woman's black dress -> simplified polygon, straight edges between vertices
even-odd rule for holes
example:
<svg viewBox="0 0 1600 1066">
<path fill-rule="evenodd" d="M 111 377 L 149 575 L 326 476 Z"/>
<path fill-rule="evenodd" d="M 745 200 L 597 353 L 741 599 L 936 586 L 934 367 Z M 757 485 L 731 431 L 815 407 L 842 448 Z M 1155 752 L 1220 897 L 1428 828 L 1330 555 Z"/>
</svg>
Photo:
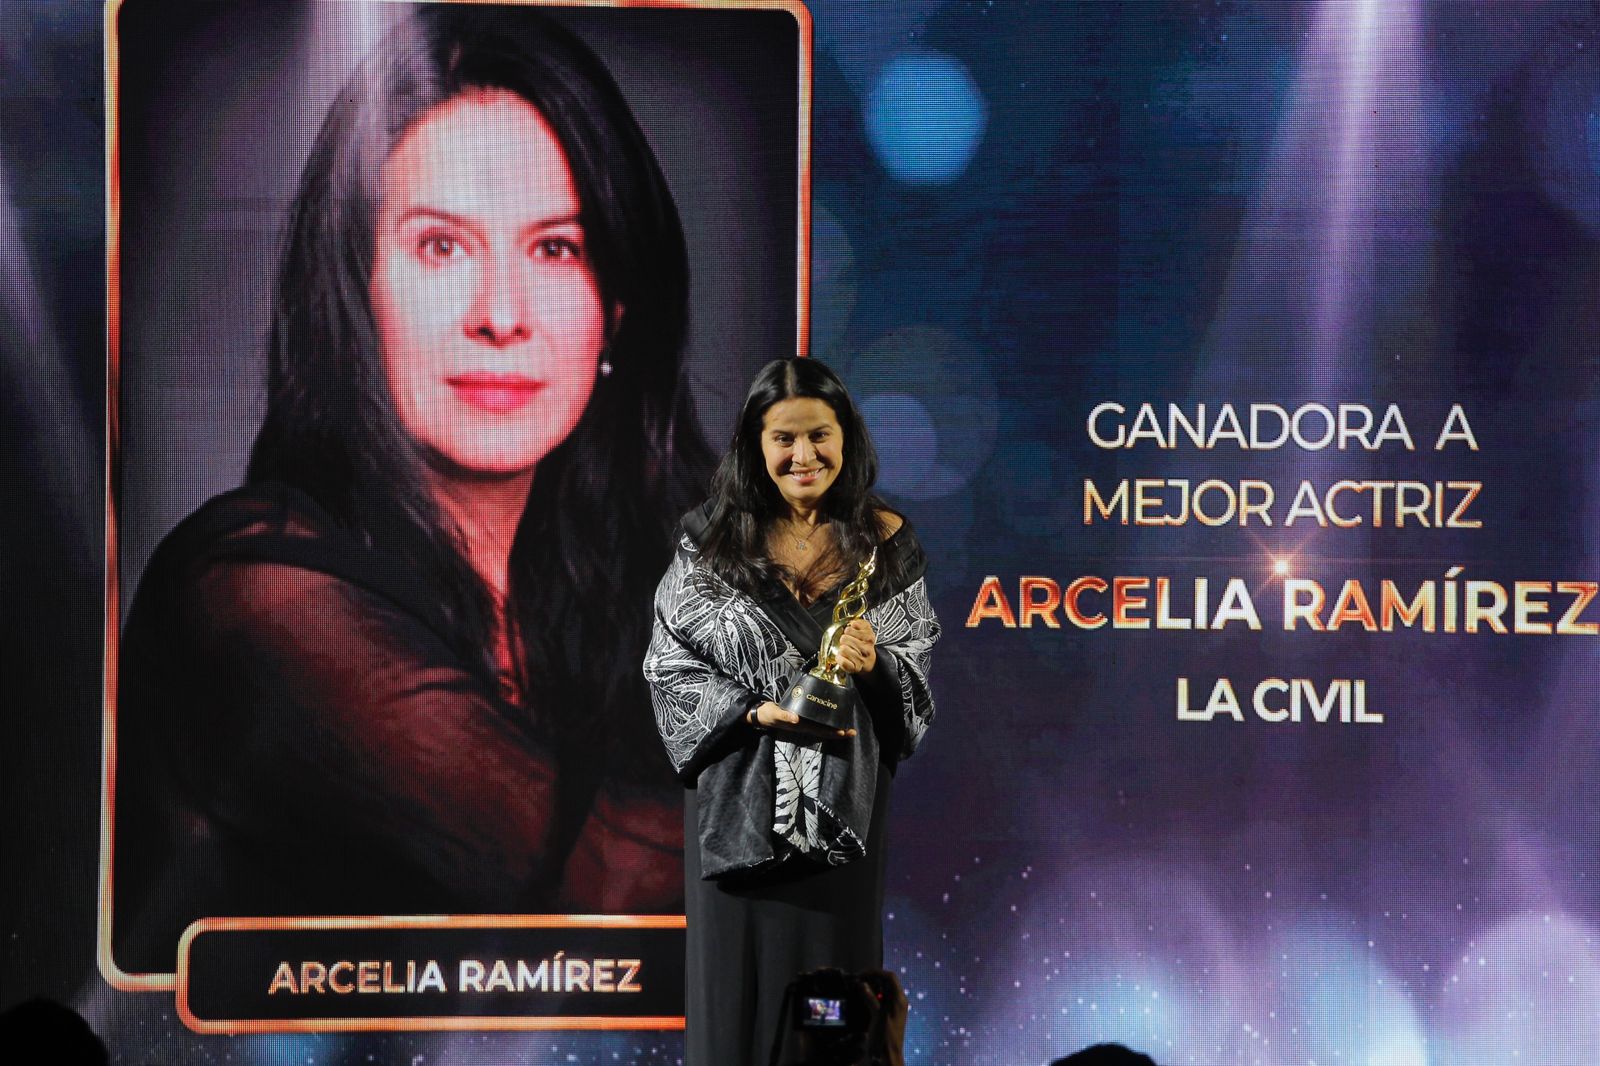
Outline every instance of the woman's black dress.
<svg viewBox="0 0 1600 1066">
<path fill-rule="evenodd" d="M 221 916 L 676 911 L 682 901 L 678 788 L 621 788 L 590 757 L 564 750 L 531 709 L 509 699 L 491 667 L 455 647 L 438 598 L 410 566 L 340 526 L 306 494 L 281 485 L 252 485 L 210 501 L 165 539 L 146 570 L 123 633 L 115 725 L 113 852 L 113 958 L 125 972 L 172 972 L 180 933 L 195 918 Z"/>
<path fill-rule="evenodd" d="M 881 966 L 886 824 L 892 768 L 915 751 L 936 714 L 928 672 L 940 628 L 923 580 L 927 561 L 907 522 L 880 546 L 878 579 L 866 615 L 877 635 L 877 664 L 853 679 L 863 704 L 856 735 L 818 743 L 752 728 L 746 713 L 764 700 L 779 701 L 814 660 L 838 592 L 805 608 L 780 585 L 754 594 L 736 588 L 705 565 L 699 551 L 708 527 L 709 506 L 685 516 L 677 552 L 657 588 L 652 638 L 643 664 L 663 745 L 686 788 L 686 889 L 688 925 L 686 1066 L 762 1066 L 786 1024 L 781 1015 L 785 989 L 798 973 L 826 966 L 854 972 Z"/>
<path fill-rule="evenodd" d="M 883 951 L 882 917 L 884 900 L 887 824 L 892 765 L 878 774 L 864 858 L 837 867 L 783 867 L 748 879 L 701 880 L 698 848 L 686 848 L 687 918 L 690 929 L 686 974 L 687 1014 L 693 1020 L 686 1033 L 687 1066 L 711 1066 L 719 1063 L 767 1066 L 774 1042 L 791 1023 L 780 1015 L 784 990 L 795 975 L 828 966 L 853 973 L 881 968 Z M 806 611 L 823 629 L 830 623 L 837 592 L 812 604 Z M 688 789 L 685 820 L 686 840 L 696 839 L 698 811 L 695 789 Z"/>
</svg>

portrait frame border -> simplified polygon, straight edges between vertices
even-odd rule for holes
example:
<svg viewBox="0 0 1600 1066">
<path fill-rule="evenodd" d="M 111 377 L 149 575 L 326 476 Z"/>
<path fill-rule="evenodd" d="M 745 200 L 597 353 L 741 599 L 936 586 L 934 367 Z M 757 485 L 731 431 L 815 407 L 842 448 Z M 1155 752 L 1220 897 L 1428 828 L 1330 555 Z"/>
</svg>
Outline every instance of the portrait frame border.
<svg viewBox="0 0 1600 1066">
<path fill-rule="evenodd" d="M 103 12 L 105 131 L 105 436 L 104 499 L 105 569 L 103 607 L 99 834 L 97 863 L 96 962 L 103 979 L 117 991 L 174 993 L 184 1025 L 203 1033 L 447 1030 L 537 1030 L 682 1029 L 683 1016 L 640 1018 L 595 1018 L 463 1016 L 403 1019 L 327 1019 L 219 1023 L 195 1019 L 187 1007 L 187 954 L 194 937 L 205 931 L 274 928 L 525 928 L 534 926 L 576 928 L 683 928 L 684 916 L 584 915 L 499 915 L 280 917 L 231 916 L 199 919 L 181 934 L 174 972 L 131 972 L 120 968 L 113 955 L 114 804 L 117 773 L 116 713 L 123 592 L 119 572 L 119 486 L 121 471 L 121 200 L 118 78 L 121 71 L 117 19 L 127 0 L 105 0 Z M 797 30 L 797 113 L 796 356 L 809 355 L 810 307 L 812 91 L 814 32 L 811 15 L 802 0 L 425 0 L 431 3 L 491 3 L 525 7 L 680 10 L 775 11 L 793 16 Z M 371 4 L 418 2 L 414 0 L 316 0 L 321 3 Z"/>
</svg>

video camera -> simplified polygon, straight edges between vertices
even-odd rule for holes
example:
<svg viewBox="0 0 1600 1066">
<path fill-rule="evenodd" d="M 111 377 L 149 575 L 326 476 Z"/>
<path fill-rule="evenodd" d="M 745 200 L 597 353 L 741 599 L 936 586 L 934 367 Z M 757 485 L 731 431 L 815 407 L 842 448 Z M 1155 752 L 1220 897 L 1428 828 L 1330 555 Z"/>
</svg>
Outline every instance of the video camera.
<svg viewBox="0 0 1600 1066">
<path fill-rule="evenodd" d="M 903 1043 L 908 1004 L 897 978 L 889 971 L 870 971 L 855 975 L 831 968 L 802 973 L 791 982 L 785 996 L 789 1023 L 774 1052 L 773 1066 L 904 1066 Z"/>
</svg>

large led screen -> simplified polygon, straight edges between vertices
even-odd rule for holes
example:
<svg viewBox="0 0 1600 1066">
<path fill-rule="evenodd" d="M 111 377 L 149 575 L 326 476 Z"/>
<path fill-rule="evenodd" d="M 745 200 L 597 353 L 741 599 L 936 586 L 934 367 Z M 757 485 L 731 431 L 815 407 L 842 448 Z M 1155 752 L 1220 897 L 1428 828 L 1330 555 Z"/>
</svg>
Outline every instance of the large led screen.
<svg viewBox="0 0 1600 1066">
<path fill-rule="evenodd" d="M 883 943 L 910 1000 L 905 1059 L 916 1066 L 1038 1066 L 1107 1040 L 1178 1066 L 1591 1066 L 1600 1061 L 1600 539 L 1600 10 L 1589 0 L 1086 0 L 550 5 L 12 0 L 0 8 L 0 574 L 4 583 L 3 999 L 46 993 L 81 1010 L 125 1063 L 681 1064 L 680 785 L 664 767 L 634 649 L 677 514 L 698 502 L 752 374 L 770 357 L 803 352 L 840 372 L 873 432 L 882 496 L 915 527 L 943 634 L 930 656 L 936 718 L 892 783 Z M 444 486 L 525 486 L 533 524 L 457 532 L 497 563 L 464 575 L 439 548 Z M 547 377 L 494 362 L 407 376 L 430 359 L 541 344 L 567 356 Z M 526 34 L 548 27 L 562 54 L 519 89 Z M 521 427 L 503 438 L 473 430 L 491 409 Z"/>
</svg>

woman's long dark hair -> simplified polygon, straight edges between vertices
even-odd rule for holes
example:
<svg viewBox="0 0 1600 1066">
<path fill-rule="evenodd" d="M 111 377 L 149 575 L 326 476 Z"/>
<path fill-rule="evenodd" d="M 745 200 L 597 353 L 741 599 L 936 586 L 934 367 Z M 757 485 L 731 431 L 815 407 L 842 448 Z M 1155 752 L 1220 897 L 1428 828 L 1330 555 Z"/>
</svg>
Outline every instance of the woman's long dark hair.
<svg viewBox="0 0 1600 1066">
<path fill-rule="evenodd" d="M 832 524 L 838 557 L 833 560 L 848 577 L 883 539 L 886 526 L 879 515 L 890 510 L 873 491 L 878 471 L 877 454 L 865 422 L 840 378 L 815 358 L 788 358 L 771 361 L 758 372 L 747 394 L 731 442 L 712 479 L 711 510 L 700 553 L 707 566 L 737 588 L 751 594 L 766 594 L 785 574 L 768 555 L 767 542 L 774 522 L 790 510 L 768 473 L 761 445 L 765 414 L 775 403 L 792 398 L 815 398 L 830 406 L 843 432 L 842 467 L 820 502 L 820 518 Z M 880 565 L 871 585 L 876 592 L 905 584 L 898 557 L 889 553 L 880 556 Z"/>
<path fill-rule="evenodd" d="M 608 327 L 606 356 L 614 370 L 597 381 L 585 412 L 567 440 L 540 461 L 511 553 L 507 619 L 520 642 L 519 682 L 533 713 L 563 744 L 563 769 L 593 753 L 588 778 L 605 771 L 633 779 L 669 779 L 638 666 L 648 637 L 650 591 L 670 557 L 672 523 L 698 496 L 710 463 L 681 374 L 688 313 L 688 262 L 681 221 L 657 161 L 617 86 L 595 54 L 562 27 L 532 12 L 443 4 L 421 10 L 393 29 L 345 85 L 326 117 L 306 165 L 291 215 L 271 323 L 266 417 L 253 448 L 247 480 L 284 482 L 302 489 L 370 544 L 399 555 L 437 591 L 456 652 L 492 673 L 493 609 L 487 588 L 465 559 L 459 533 L 443 516 L 425 484 L 425 455 L 399 423 L 387 386 L 369 297 L 380 170 L 404 132 L 429 110 L 465 93 L 494 89 L 514 93 L 539 111 L 562 145 L 580 201 L 581 220 L 603 307 L 624 309 Z"/>
</svg>

